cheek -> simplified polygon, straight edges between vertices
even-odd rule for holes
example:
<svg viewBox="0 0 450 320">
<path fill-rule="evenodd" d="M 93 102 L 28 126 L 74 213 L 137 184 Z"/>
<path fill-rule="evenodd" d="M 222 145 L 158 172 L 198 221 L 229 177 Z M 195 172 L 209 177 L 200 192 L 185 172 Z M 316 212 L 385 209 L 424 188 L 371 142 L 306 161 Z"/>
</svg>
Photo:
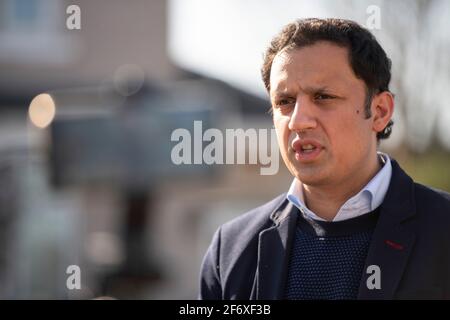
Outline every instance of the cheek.
<svg viewBox="0 0 450 320">
<path fill-rule="evenodd" d="M 288 127 L 289 122 L 289 118 L 277 115 L 274 115 L 273 122 L 274 120 L 274 125 L 276 130 L 277 138 L 279 145 L 280 149 L 283 151 L 287 151 L 290 133 L 290 131 Z"/>
<path fill-rule="evenodd" d="M 347 113 L 336 119 L 330 124 L 328 133 L 334 149 L 336 153 L 343 153 L 349 155 L 360 152 L 357 150 L 363 150 L 369 145 L 370 135 L 369 120 L 365 120 L 362 108 L 360 108 L 358 114 L 356 111 L 352 114 Z"/>
</svg>

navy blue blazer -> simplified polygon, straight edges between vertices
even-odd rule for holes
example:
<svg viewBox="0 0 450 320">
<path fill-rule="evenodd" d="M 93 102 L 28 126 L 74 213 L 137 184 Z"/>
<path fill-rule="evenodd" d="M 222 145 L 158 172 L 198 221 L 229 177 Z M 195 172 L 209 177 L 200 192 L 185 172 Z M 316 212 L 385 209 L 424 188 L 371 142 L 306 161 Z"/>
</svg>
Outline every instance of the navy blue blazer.
<svg viewBox="0 0 450 320">
<path fill-rule="evenodd" d="M 450 299 L 450 195 L 442 191 L 432 189 L 414 182 L 400 167 L 396 161 L 392 160 L 392 178 L 385 198 L 380 207 L 380 215 L 372 237 L 364 270 L 371 265 L 379 265 L 381 273 L 381 289 L 369 289 L 366 283 L 371 274 L 363 273 L 357 299 Z M 286 194 L 282 194 L 268 203 L 245 214 L 221 226 L 216 232 L 202 263 L 200 278 L 200 299 L 283 299 L 289 255 L 296 226 L 298 209 L 286 200 Z"/>
</svg>

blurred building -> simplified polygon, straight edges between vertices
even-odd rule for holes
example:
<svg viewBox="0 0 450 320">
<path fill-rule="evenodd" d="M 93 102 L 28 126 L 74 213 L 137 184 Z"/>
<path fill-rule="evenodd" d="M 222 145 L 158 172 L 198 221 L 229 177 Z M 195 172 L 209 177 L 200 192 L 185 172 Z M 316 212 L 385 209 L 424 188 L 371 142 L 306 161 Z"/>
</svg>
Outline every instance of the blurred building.
<svg viewBox="0 0 450 320">
<path fill-rule="evenodd" d="M 228 127 L 271 128 L 269 118 L 264 116 L 268 102 L 224 83 L 174 66 L 167 53 L 167 1 L 135 1 L 126 5 L 121 1 L 77 1 L 81 10 L 81 30 L 68 30 L 65 25 L 67 1 L 53 1 L 1 0 L 0 5 L 0 66 L 3 71 L 0 80 L 1 139 L 0 144 L 2 189 L 0 199 L 3 254 L 0 259 L 1 298 L 90 298 L 108 295 L 120 298 L 195 298 L 201 259 L 214 230 L 220 223 L 276 194 L 281 183 L 274 181 L 263 190 L 255 190 L 254 185 L 261 184 L 257 166 L 228 166 L 219 172 L 210 173 L 210 168 L 196 169 L 188 166 L 158 176 L 154 154 L 166 154 L 173 144 L 166 132 L 156 130 L 158 120 L 165 122 L 160 109 L 176 104 L 180 113 L 191 115 L 192 119 L 178 120 L 182 125 L 192 123 L 201 108 L 216 110 L 213 114 L 227 120 Z M 51 95 L 56 110 L 49 126 L 43 129 L 35 127 L 27 114 L 30 103 L 35 96 L 45 91 Z M 129 157 L 126 161 L 132 178 L 125 181 L 117 178 L 113 165 L 118 143 Z M 82 290 L 68 290 L 66 268 L 71 265 L 80 265 L 82 274 Z M 124 129 L 119 133 L 133 136 L 127 142 L 114 140 L 108 128 Z"/>
</svg>

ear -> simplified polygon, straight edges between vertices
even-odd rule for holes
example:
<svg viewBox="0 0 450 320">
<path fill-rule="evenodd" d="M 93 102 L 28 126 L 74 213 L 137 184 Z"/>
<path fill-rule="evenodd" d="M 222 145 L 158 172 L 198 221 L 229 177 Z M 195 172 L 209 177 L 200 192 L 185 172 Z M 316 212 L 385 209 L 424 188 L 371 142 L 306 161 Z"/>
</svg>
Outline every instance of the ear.
<svg viewBox="0 0 450 320">
<path fill-rule="evenodd" d="M 371 104 L 373 119 L 373 130 L 377 132 L 383 131 L 387 125 L 390 119 L 392 118 L 394 110 L 394 99 L 393 94 L 387 91 L 383 91 L 375 96 L 374 97 Z"/>
</svg>

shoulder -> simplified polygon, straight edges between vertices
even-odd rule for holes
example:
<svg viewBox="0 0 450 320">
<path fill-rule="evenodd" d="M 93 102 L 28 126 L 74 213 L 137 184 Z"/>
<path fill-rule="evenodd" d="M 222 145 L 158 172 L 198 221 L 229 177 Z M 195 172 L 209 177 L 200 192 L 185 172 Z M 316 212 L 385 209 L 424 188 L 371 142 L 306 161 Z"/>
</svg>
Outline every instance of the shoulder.
<svg viewBox="0 0 450 320">
<path fill-rule="evenodd" d="M 413 187 L 415 210 L 415 225 L 417 229 L 420 241 L 418 243 L 428 244 L 428 248 L 433 247 L 439 248 L 443 247 L 446 252 L 447 258 L 450 247 L 450 195 L 443 191 L 431 188 L 419 183 L 413 183 Z"/>
<path fill-rule="evenodd" d="M 266 228 L 273 224 L 270 218 L 271 214 L 286 201 L 287 201 L 285 192 L 270 201 L 239 216 L 221 226 L 221 231 L 222 237 L 250 236 Z"/>
<path fill-rule="evenodd" d="M 281 195 L 262 205 L 247 212 L 220 226 L 215 235 L 214 240 L 215 246 L 219 255 L 223 257 L 228 257 L 224 260 L 232 260 L 232 257 L 239 256 L 245 252 L 253 252 L 257 250 L 259 235 L 262 231 L 275 225 L 271 218 L 271 214 L 287 201 L 286 194 L 281 194 Z"/>
<path fill-rule="evenodd" d="M 274 223 L 271 218 L 271 214 L 287 201 L 285 193 L 281 195 L 263 205 L 253 209 L 230 221 L 219 227 L 214 236 L 210 246 L 203 260 L 201 271 L 201 286 L 200 297 L 203 299 L 220 299 L 224 297 L 230 297 L 230 291 L 234 293 L 239 292 L 239 297 L 244 298 L 246 294 L 250 295 L 257 261 L 258 251 L 258 240 L 260 232 L 265 229 L 271 227 Z"/>
<path fill-rule="evenodd" d="M 429 200 L 433 200 L 443 204 L 450 205 L 450 195 L 448 192 L 438 189 L 423 185 L 419 183 L 415 182 L 414 185 L 415 187 L 416 195 L 423 197 Z"/>
<path fill-rule="evenodd" d="M 271 214 L 286 201 L 286 194 L 282 194 L 268 202 L 241 215 L 225 223 L 218 228 L 214 235 L 207 255 L 211 256 L 214 265 L 221 265 L 222 273 L 224 273 L 227 265 L 233 265 L 235 259 L 236 259 L 246 252 L 252 253 L 257 252 L 257 245 L 260 232 L 274 225 L 274 223 L 271 219 Z M 253 254 L 246 255 L 249 259 L 253 259 Z"/>
<path fill-rule="evenodd" d="M 421 224 L 437 226 L 439 224 L 448 228 L 450 221 L 450 196 L 447 192 L 429 187 L 414 181 L 399 165 L 394 159 L 391 159 L 392 167 L 392 177 L 388 191 L 389 195 L 389 202 L 398 204 L 401 202 L 411 199 L 413 207 L 398 208 L 398 210 L 408 210 L 414 208 Z"/>
<path fill-rule="evenodd" d="M 444 191 L 426 186 L 419 183 L 414 183 L 414 195 L 416 206 L 418 213 L 426 213 L 426 217 L 443 222 L 450 223 L 450 194 Z"/>
</svg>

